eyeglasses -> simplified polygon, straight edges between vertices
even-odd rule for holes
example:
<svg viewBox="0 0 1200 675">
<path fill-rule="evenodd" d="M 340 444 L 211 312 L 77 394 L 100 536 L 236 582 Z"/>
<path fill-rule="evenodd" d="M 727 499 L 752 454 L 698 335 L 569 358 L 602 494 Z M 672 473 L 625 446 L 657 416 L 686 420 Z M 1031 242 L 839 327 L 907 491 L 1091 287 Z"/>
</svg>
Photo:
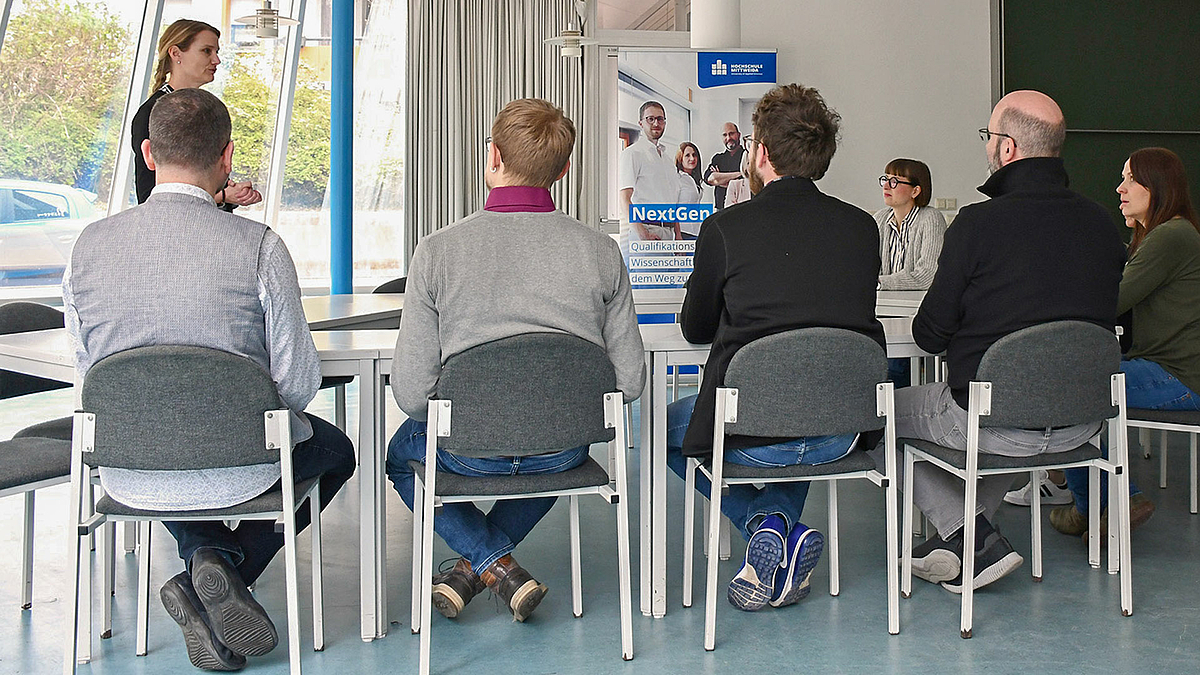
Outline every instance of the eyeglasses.
<svg viewBox="0 0 1200 675">
<path fill-rule="evenodd" d="M 753 144 L 761 144 L 761 141 L 751 136 L 747 135 L 742 137 L 741 142 L 744 149 L 748 151 L 752 149 Z"/>
<path fill-rule="evenodd" d="M 642 118 L 642 120 L 654 124 L 664 124 L 667 118 L 664 116 L 647 116 Z"/>
<path fill-rule="evenodd" d="M 1015 143 L 1015 138 L 1009 134 L 988 130 L 987 127 L 978 129 L 979 137 L 986 143 L 992 135 L 1009 138 Z"/>
<path fill-rule="evenodd" d="M 910 181 L 901 179 L 893 176 L 884 175 L 879 177 L 879 183 L 881 187 L 888 187 L 895 189 L 899 184 L 903 184 L 911 186 L 917 185 L 917 183 Z"/>
<path fill-rule="evenodd" d="M 484 140 L 484 150 L 485 154 L 490 151 L 490 147 L 493 141 L 492 136 L 487 136 Z"/>
</svg>

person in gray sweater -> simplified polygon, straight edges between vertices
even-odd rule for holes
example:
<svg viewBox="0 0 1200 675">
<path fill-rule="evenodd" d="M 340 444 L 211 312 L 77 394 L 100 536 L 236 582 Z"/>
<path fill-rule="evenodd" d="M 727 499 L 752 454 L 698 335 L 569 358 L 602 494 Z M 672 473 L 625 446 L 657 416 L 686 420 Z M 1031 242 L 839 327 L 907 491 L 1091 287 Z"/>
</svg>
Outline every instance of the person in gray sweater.
<svg viewBox="0 0 1200 675">
<path fill-rule="evenodd" d="M 412 510 L 415 478 L 409 460 L 425 461 L 427 403 L 434 395 L 443 363 L 454 355 L 481 344 L 524 333 L 562 333 L 577 336 L 604 348 L 615 369 L 617 384 L 627 402 L 638 398 L 644 385 L 643 350 L 627 271 L 614 240 L 557 210 L 547 188 L 566 173 L 575 136 L 574 124 L 554 105 L 536 98 L 510 102 L 494 121 L 484 180 L 491 190 L 483 210 L 425 237 L 418 245 L 410 262 L 405 304 L 391 375 L 393 394 L 400 408 L 409 416 L 389 442 L 386 472 L 403 500 Z M 434 576 L 433 603 L 440 613 L 453 619 L 485 586 L 501 597 L 517 621 L 524 621 L 548 590 L 513 560 L 511 553 L 554 504 L 555 498 L 498 501 L 486 515 L 471 503 L 445 504 L 434 522 L 435 530 L 461 557 L 451 571 Z M 438 450 L 438 470 L 473 476 L 562 472 L 580 465 L 588 458 L 587 445 L 553 453 L 521 457 L 472 458 Z"/>
</svg>

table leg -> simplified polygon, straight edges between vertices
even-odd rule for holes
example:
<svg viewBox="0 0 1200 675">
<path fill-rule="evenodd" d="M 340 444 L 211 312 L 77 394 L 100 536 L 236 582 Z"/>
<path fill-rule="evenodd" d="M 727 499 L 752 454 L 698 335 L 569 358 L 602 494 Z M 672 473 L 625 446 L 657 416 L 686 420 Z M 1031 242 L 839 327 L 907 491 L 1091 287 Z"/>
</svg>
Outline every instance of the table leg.
<svg viewBox="0 0 1200 675">
<path fill-rule="evenodd" d="M 653 450 L 652 457 L 651 496 L 653 501 L 651 532 L 653 540 L 652 547 L 652 616 L 660 618 L 666 615 L 666 581 L 667 571 L 666 548 L 666 517 L 667 513 L 666 486 L 666 353 L 658 352 L 653 355 L 652 405 L 653 409 Z"/>
<path fill-rule="evenodd" d="M 640 544 L 639 548 L 640 564 L 640 607 L 643 615 L 650 616 L 652 612 L 651 603 L 651 451 L 652 388 L 651 383 L 654 375 L 653 360 L 648 352 L 645 356 L 646 379 L 640 401 L 641 421 L 641 434 L 639 454 L 639 494 Z"/>
<path fill-rule="evenodd" d="M 376 473 L 376 516 L 375 520 L 376 562 L 376 637 L 381 638 L 387 635 L 389 626 L 387 605 L 386 526 L 386 504 L 389 492 L 387 477 L 385 472 L 388 440 L 386 429 L 386 389 L 378 361 L 373 361 L 372 385 L 373 391 L 373 421 L 375 430 L 374 435 L 376 448 L 375 459 L 378 469 Z"/>
<path fill-rule="evenodd" d="M 361 616 L 360 635 L 363 641 L 371 641 L 378 637 L 378 596 L 381 590 L 378 585 L 377 563 L 376 514 L 376 477 L 379 467 L 376 457 L 375 425 L 372 416 L 374 411 L 373 380 L 375 369 L 374 360 L 359 361 L 359 382 L 358 467 L 360 507 L 359 519 L 360 533 L 360 598 Z"/>
</svg>

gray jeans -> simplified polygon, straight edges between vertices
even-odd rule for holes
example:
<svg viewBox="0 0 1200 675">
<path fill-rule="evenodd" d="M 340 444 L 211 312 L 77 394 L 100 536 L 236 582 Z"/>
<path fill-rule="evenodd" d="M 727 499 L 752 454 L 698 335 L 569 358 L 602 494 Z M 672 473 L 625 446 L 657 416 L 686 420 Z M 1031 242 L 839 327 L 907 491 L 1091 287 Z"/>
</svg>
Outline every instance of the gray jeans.
<svg viewBox="0 0 1200 675">
<path fill-rule="evenodd" d="M 895 395 L 896 433 L 899 438 L 917 438 L 965 451 L 968 415 L 954 400 L 945 382 L 898 389 Z M 1012 457 L 1021 457 L 1072 450 L 1085 443 L 1100 431 L 1101 421 L 1056 429 L 1036 430 L 988 427 L 980 428 L 979 452 Z M 913 502 L 933 524 L 942 538 L 947 540 L 964 525 L 964 487 L 960 478 L 922 461 L 915 465 L 913 477 Z M 1014 479 L 1008 475 L 983 477 L 978 483 L 976 514 L 983 513 L 990 521 Z M 870 453 L 882 472 L 885 460 L 882 442 Z M 898 447 L 897 468 L 903 473 L 903 447 Z"/>
</svg>

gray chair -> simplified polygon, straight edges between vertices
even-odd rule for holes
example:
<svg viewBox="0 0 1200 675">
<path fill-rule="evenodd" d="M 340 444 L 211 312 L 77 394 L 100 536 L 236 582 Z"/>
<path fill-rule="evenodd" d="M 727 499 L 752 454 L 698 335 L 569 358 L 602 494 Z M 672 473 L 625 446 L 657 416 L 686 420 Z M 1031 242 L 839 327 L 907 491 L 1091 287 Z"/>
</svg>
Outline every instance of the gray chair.
<svg viewBox="0 0 1200 675">
<path fill-rule="evenodd" d="M 1189 510 L 1193 514 L 1197 514 L 1200 501 L 1197 488 L 1197 443 L 1200 432 L 1200 411 L 1189 411 L 1138 409 L 1127 410 L 1127 423 L 1130 428 L 1140 429 L 1139 437 L 1145 458 L 1150 459 L 1149 430 L 1157 430 L 1161 431 L 1160 456 L 1160 488 L 1165 489 L 1167 485 L 1167 434 L 1171 431 L 1188 433 L 1190 442 L 1189 482 L 1190 502 Z"/>
<path fill-rule="evenodd" d="M 918 439 L 901 438 L 899 442 L 905 446 L 904 533 L 913 531 L 912 470 L 916 461 L 927 461 L 965 481 L 963 542 L 974 542 L 977 478 L 984 476 L 1029 472 L 1032 481 L 1037 470 L 1088 467 L 1090 472 L 1089 562 L 1095 569 L 1100 567 L 1099 510 L 1099 470 L 1110 472 L 1110 503 L 1118 504 L 1118 517 L 1109 520 L 1109 573 L 1120 573 L 1122 615 L 1132 615 L 1132 600 L 1129 531 L 1129 486 L 1124 375 L 1119 372 L 1120 350 L 1111 330 L 1080 321 L 1057 321 L 1021 329 L 998 340 L 985 353 L 969 389 L 967 448 L 965 452 Z M 1110 460 L 1102 458 L 1097 439 L 1074 450 L 1023 457 L 1001 456 L 979 452 L 979 434 L 982 427 L 1041 428 L 1066 426 L 1108 419 Z M 1034 489 L 1031 512 L 1033 580 L 1042 581 L 1041 506 L 1040 492 Z M 973 583 L 963 583 L 960 633 L 963 638 L 972 637 L 973 609 Z M 912 537 L 904 538 L 902 596 L 911 595 Z M 974 578 L 975 546 L 965 545 L 961 569 L 964 580 Z"/>
<path fill-rule="evenodd" d="M 633 659 L 631 588 L 630 584 L 626 450 L 623 441 L 622 394 L 616 390 L 615 371 L 603 348 L 580 338 L 555 332 L 519 335 L 480 345 L 447 359 L 440 374 L 436 399 L 429 402 L 426 463 L 412 462 L 415 473 L 413 540 L 413 632 L 421 632 L 419 674 L 429 674 L 434 509 L 446 503 L 556 496 L 569 496 L 573 600 L 573 614 L 582 616 L 578 497 L 593 494 L 616 506 L 617 545 L 622 658 Z M 607 470 L 591 458 L 579 467 L 561 473 L 504 477 L 466 477 L 436 471 L 436 448 L 469 457 L 524 456 L 547 453 L 606 441 L 609 451 Z"/>
<path fill-rule="evenodd" d="M 684 606 L 691 606 L 694 526 L 695 470 L 702 470 L 718 488 L 711 491 L 709 503 L 708 550 L 704 647 L 711 652 L 715 647 L 718 556 L 710 554 L 718 549 L 721 495 L 728 485 L 780 482 L 824 481 L 828 482 L 830 595 L 840 593 L 837 514 L 837 480 L 864 478 L 885 489 L 888 633 L 899 633 L 897 511 L 893 383 L 886 382 L 886 354 L 877 342 L 861 334 L 843 329 L 820 327 L 794 330 L 763 337 L 737 350 L 727 370 L 723 386 L 717 389 L 712 461 L 702 463 L 689 457 L 685 481 Z M 883 474 L 866 454 L 857 448 L 841 460 L 821 465 L 778 468 L 754 468 L 723 461 L 726 434 L 774 437 L 799 437 L 876 431 L 882 429 L 889 454 Z"/>
<path fill-rule="evenodd" d="M 137 655 L 146 654 L 150 578 L 150 523 L 165 520 L 269 520 L 283 523 L 290 673 L 300 675 L 299 611 L 295 511 L 308 499 L 311 512 L 314 648 L 319 651 L 324 647 L 321 564 L 319 478 L 296 483 L 290 479 L 251 500 L 227 508 L 196 511 L 154 511 L 132 508 L 105 496 L 97 503 L 95 516 L 81 511 L 85 475 L 100 467 L 148 470 L 198 470 L 280 462 L 282 476 L 293 475 L 289 415 L 268 372 L 244 357 L 206 348 L 181 346 L 150 346 L 120 352 L 101 360 L 90 369 L 82 386 L 82 409 L 74 415 L 69 524 L 73 534 L 70 554 L 72 613 L 71 636 L 79 636 L 81 593 L 91 616 L 90 566 L 80 574 L 83 539 L 98 527 L 112 521 L 138 521 L 141 547 L 138 584 Z M 78 639 L 67 639 L 65 673 L 75 672 Z M 90 633 L 87 638 L 84 654 L 90 654 Z"/>
<path fill-rule="evenodd" d="M 10 441 L 0 442 L 0 498 L 20 494 L 24 496 L 21 579 L 22 609 L 30 609 L 32 605 L 32 578 L 35 504 L 35 490 L 66 482 L 69 476 L 71 418 L 67 417 L 30 426 L 18 431 Z M 0 305 L 0 335 L 58 328 L 64 327 L 63 313 L 54 308 L 36 303 L 20 301 Z M 9 399 L 35 393 L 70 387 L 70 384 L 0 369 L 0 399 Z"/>
</svg>

